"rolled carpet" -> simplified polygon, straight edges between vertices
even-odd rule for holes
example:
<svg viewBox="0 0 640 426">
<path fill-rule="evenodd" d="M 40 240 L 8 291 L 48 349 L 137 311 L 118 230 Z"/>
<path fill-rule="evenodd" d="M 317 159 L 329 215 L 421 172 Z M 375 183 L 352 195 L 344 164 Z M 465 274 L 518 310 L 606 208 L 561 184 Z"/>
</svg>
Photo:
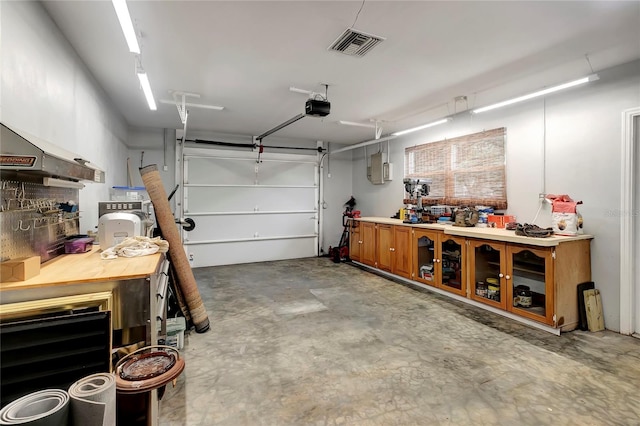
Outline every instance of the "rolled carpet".
<svg viewBox="0 0 640 426">
<path fill-rule="evenodd" d="M 210 326 L 206 310 L 202 301 L 193 272 L 183 249 L 181 240 L 158 169 L 156 164 L 139 168 L 142 179 L 154 208 L 157 222 L 163 236 L 169 243 L 169 256 L 178 279 L 178 284 L 182 292 L 197 333 L 206 332 Z"/>
<path fill-rule="evenodd" d="M 104 373 L 96 373 L 83 378 L 77 381 L 71 385 L 68 392 L 70 397 L 71 413 L 72 425 L 77 426 L 85 425 L 100 426 L 115 426 L 116 422 L 116 382 L 114 374 Z"/>
<path fill-rule="evenodd" d="M 41 426 L 68 426 L 69 402 L 69 396 L 66 391 L 58 389 L 47 389 L 28 394 L 13 401 L 0 410 L 0 425 L 18 425 Z"/>
</svg>

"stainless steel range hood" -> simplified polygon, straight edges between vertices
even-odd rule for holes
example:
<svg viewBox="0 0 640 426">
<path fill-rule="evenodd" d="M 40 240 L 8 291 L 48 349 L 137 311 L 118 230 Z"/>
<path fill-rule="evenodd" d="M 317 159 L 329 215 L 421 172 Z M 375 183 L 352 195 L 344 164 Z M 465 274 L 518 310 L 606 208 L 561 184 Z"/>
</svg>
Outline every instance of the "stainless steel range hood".
<svg viewBox="0 0 640 426">
<path fill-rule="evenodd" d="M 56 146 L 0 123 L 0 171 L 28 172 L 46 177 L 61 178 L 76 181 L 82 180 L 101 183 L 105 183 L 105 172 L 88 164 L 89 162 L 74 155 Z"/>
</svg>

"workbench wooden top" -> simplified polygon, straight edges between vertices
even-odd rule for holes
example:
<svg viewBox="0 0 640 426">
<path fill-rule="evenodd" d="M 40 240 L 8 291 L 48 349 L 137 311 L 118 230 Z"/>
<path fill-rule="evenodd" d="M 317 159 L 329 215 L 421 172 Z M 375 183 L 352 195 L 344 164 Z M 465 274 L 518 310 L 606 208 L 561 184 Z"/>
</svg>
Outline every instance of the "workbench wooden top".
<svg viewBox="0 0 640 426">
<path fill-rule="evenodd" d="M 129 258 L 120 257 L 112 260 L 103 260 L 100 255 L 101 249 L 95 244 L 90 252 L 74 254 L 67 254 L 59 256 L 42 264 L 39 275 L 25 281 L 7 282 L 0 283 L 0 291 L 18 290 L 56 285 L 124 280 L 145 278 L 155 273 L 159 262 L 163 259 L 164 255 L 159 253 L 145 256 Z"/>
<path fill-rule="evenodd" d="M 565 242 L 594 239 L 593 235 L 584 234 L 573 236 L 565 236 L 555 235 L 544 238 L 538 238 L 515 235 L 515 231 L 498 228 L 464 227 L 458 227 L 451 224 L 414 224 L 412 223 L 408 224 L 399 219 L 376 217 L 364 217 L 356 219 L 365 222 L 372 222 L 393 225 L 399 225 L 425 229 L 439 230 L 449 235 L 516 243 L 545 247 L 553 247 Z"/>
</svg>

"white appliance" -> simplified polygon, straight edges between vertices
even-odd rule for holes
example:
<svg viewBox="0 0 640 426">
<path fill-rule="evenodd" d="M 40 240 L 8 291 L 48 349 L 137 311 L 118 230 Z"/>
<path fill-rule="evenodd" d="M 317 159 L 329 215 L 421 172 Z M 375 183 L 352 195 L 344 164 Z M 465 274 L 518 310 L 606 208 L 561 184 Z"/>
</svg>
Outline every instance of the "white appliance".
<svg viewBox="0 0 640 426">
<path fill-rule="evenodd" d="M 130 212 L 116 212 L 104 214 L 99 218 L 98 233 L 99 243 L 102 249 L 112 247 L 121 242 L 128 237 L 145 235 L 147 227 L 140 215 Z"/>
</svg>

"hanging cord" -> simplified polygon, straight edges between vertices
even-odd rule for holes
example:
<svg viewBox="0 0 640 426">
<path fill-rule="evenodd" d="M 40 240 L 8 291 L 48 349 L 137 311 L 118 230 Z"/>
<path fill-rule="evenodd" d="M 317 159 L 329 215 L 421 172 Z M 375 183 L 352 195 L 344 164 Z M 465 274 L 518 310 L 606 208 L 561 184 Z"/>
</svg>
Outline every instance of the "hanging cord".
<svg viewBox="0 0 640 426">
<path fill-rule="evenodd" d="M 352 28 L 354 27 L 358 19 L 359 15 L 362 10 L 366 0 L 363 0 L 361 5 L 358 11 L 353 23 L 351 27 Z"/>
<path fill-rule="evenodd" d="M 543 100 L 543 127 L 542 150 L 542 189 L 541 194 L 546 194 L 546 96 Z M 530 223 L 535 224 L 544 203 L 544 198 L 539 201 L 539 206 L 537 211 L 533 219 Z"/>
<path fill-rule="evenodd" d="M 585 54 L 585 58 L 590 68 L 592 74 L 593 72 L 594 74 L 594 70 L 590 61 L 588 54 Z"/>
</svg>

